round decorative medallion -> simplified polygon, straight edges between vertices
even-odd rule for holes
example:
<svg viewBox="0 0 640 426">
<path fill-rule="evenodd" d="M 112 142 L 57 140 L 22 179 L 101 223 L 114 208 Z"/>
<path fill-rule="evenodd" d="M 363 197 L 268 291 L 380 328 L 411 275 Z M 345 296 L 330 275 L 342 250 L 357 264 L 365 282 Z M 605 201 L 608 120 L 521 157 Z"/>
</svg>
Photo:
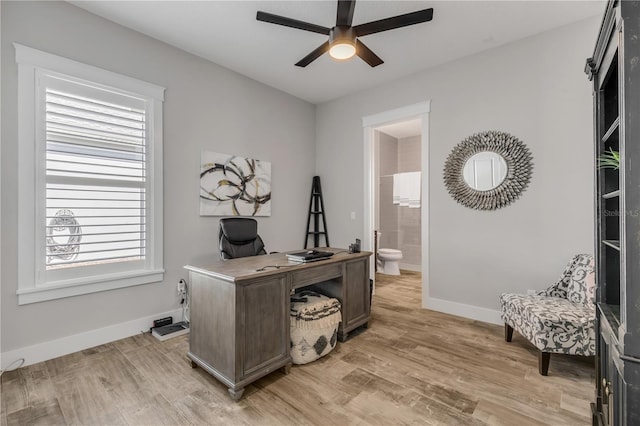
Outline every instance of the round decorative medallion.
<svg viewBox="0 0 640 426">
<path fill-rule="evenodd" d="M 78 254 L 82 237 L 82 229 L 71 210 L 65 209 L 61 209 L 56 212 L 54 217 L 51 218 L 46 229 L 46 240 L 48 259 L 48 264 L 54 259 L 66 261 L 74 260 Z"/>
<path fill-rule="evenodd" d="M 498 131 L 485 131 L 471 136 L 465 139 L 454 148 L 446 160 L 444 170 L 444 182 L 448 191 L 456 201 L 463 205 L 474 209 L 485 210 L 495 210 L 506 206 L 516 200 L 526 188 L 530 180 L 532 172 L 532 157 L 526 145 L 517 138 L 507 133 Z"/>
</svg>

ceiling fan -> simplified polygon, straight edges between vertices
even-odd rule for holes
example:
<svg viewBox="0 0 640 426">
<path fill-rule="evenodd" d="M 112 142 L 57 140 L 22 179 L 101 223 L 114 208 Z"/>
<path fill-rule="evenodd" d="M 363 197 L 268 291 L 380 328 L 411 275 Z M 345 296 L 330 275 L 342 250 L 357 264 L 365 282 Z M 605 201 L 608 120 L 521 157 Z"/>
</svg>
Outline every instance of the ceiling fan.
<svg viewBox="0 0 640 426">
<path fill-rule="evenodd" d="M 325 42 L 294 65 L 301 67 L 305 67 L 328 51 L 334 59 L 345 60 L 357 55 L 373 68 L 385 62 L 358 39 L 367 35 L 425 22 L 432 20 L 433 14 L 433 8 L 426 9 L 354 26 L 352 22 L 356 0 L 338 0 L 336 26 L 329 28 L 306 22 L 261 11 L 257 12 L 256 20 L 322 34 L 329 36 L 329 40 Z"/>
</svg>

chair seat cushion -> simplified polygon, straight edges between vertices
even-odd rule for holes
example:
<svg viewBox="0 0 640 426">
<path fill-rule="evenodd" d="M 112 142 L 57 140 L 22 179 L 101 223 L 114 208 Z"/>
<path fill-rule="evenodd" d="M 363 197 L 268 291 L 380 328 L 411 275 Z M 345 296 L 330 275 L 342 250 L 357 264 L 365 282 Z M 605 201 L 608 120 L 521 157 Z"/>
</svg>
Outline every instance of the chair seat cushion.
<svg viewBox="0 0 640 426">
<path fill-rule="evenodd" d="M 500 296 L 502 320 L 507 324 L 511 326 L 541 350 L 545 352 L 591 355 L 595 354 L 595 309 L 593 305 L 586 305 L 573 303 L 567 299 L 542 295 L 528 295 L 505 293 Z"/>
<path fill-rule="evenodd" d="M 505 293 L 501 297 L 501 301 L 504 299 L 506 304 L 512 306 L 516 314 L 521 316 L 530 322 L 536 328 L 541 331 L 573 332 L 578 328 L 586 326 L 590 323 L 592 318 L 595 319 L 595 313 L 594 309 L 586 306 L 573 303 L 566 299 L 547 296 L 532 295 L 510 294 Z"/>
</svg>

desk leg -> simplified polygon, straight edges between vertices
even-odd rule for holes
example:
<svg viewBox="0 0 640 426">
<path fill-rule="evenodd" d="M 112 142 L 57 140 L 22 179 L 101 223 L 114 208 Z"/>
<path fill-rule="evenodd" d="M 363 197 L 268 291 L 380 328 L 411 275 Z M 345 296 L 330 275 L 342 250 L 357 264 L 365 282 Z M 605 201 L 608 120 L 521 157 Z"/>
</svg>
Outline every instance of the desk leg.
<svg viewBox="0 0 640 426">
<path fill-rule="evenodd" d="M 348 337 L 348 333 L 346 332 L 342 332 L 344 333 L 338 333 L 338 340 L 343 343 L 346 342 L 346 341 Z"/>
<path fill-rule="evenodd" d="M 243 388 L 235 390 L 231 388 L 229 388 L 228 391 L 231 398 L 235 403 L 241 399 L 245 389 Z"/>
<path fill-rule="evenodd" d="M 197 368 L 198 366 L 197 362 L 196 364 L 192 359 L 190 362 L 191 363 L 191 367 L 193 368 Z"/>
<path fill-rule="evenodd" d="M 281 366 L 281 370 L 283 374 L 288 375 L 290 372 L 290 368 L 291 370 L 292 363 L 289 363 L 282 367 Z"/>
</svg>

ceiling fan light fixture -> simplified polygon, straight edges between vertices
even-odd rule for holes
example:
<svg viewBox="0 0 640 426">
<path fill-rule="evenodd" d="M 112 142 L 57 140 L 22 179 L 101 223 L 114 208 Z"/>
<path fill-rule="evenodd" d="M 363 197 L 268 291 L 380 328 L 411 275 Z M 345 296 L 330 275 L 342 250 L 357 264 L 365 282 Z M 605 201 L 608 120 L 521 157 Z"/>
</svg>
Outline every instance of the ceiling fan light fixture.
<svg viewBox="0 0 640 426">
<path fill-rule="evenodd" d="M 339 26 L 333 27 L 330 32 L 329 43 L 329 55 L 336 60 L 347 60 L 354 56 L 356 52 L 355 34 L 351 27 Z"/>
<path fill-rule="evenodd" d="M 329 40 L 327 40 L 296 63 L 295 66 L 305 67 L 326 53 L 338 61 L 346 61 L 356 55 L 373 68 L 383 64 L 383 60 L 379 57 L 361 41 L 361 37 L 425 22 L 433 20 L 433 8 L 424 9 L 353 26 L 353 17 L 356 0 L 338 0 L 336 20 L 336 26 L 330 28 L 298 20 L 261 11 L 256 12 L 256 20 L 329 36 Z"/>
<path fill-rule="evenodd" d="M 352 58 L 356 52 L 355 43 L 344 40 L 332 44 L 329 50 L 329 53 L 331 57 L 337 60 L 346 60 Z"/>
</svg>

